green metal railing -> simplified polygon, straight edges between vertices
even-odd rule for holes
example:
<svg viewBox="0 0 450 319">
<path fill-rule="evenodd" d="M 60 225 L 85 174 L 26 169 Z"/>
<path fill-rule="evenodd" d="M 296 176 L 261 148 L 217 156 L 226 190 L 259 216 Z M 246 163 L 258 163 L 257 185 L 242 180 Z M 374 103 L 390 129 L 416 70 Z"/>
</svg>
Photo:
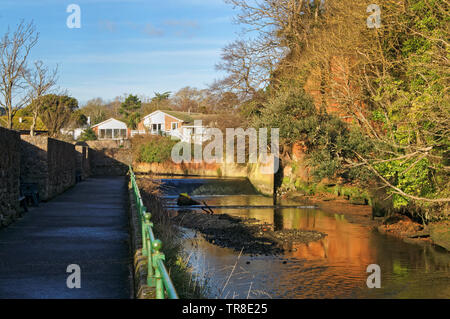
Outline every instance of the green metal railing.
<svg viewBox="0 0 450 319">
<path fill-rule="evenodd" d="M 147 257 L 148 272 L 147 279 L 147 285 L 156 288 L 156 299 L 164 299 L 167 297 L 170 299 L 179 299 L 178 295 L 167 270 L 164 264 L 165 257 L 161 250 L 162 246 L 162 242 L 155 237 L 152 229 L 153 225 L 150 220 L 152 215 L 145 210 L 147 210 L 143 203 L 133 170 L 130 165 L 129 171 L 136 207 L 138 212 L 142 235 L 142 254 Z"/>
</svg>

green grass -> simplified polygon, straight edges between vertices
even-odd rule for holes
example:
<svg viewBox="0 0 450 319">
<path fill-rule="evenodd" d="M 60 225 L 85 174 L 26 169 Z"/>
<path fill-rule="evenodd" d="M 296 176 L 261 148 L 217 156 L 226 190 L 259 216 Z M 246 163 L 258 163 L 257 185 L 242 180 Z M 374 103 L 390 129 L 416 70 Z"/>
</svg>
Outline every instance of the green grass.
<svg viewBox="0 0 450 319">
<path fill-rule="evenodd" d="M 302 181 L 299 178 L 294 184 L 297 191 L 305 195 L 312 196 L 322 194 L 331 194 L 337 197 L 342 197 L 350 201 L 350 203 L 362 205 L 372 205 L 372 200 L 369 192 L 361 189 L 355 186 L 342 185 L 336 184 L 336 185 L 320 183 L 310 183 Z"/>
</svg>

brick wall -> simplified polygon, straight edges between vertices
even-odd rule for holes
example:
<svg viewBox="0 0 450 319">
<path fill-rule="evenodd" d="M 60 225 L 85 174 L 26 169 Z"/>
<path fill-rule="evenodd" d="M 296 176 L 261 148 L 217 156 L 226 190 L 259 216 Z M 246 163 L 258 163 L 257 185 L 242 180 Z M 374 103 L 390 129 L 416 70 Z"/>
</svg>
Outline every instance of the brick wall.
<svg viewBox="0 0 450 319">
<path fill-rule="evenodd" d="M 0 127 L 0 228 L 7 226 L 19 216 L 20 212 L 18 199 L 20 194 L 19 182 L 20 170 L 20 138 L 17 132 Z"/>
</svg>

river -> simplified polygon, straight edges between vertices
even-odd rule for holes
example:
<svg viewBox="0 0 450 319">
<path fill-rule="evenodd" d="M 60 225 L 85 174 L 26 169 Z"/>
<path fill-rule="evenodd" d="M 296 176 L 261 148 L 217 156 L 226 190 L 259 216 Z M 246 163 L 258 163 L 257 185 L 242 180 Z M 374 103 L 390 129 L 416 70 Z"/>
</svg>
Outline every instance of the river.
<svg viewBox="0 0 450 319">
<path fill-rule="evenodd" d="M 187 178 L 168 178 L 160 178 L 164 186 L 165 201 L 168 206 L 174 206 L 178 193 L 187 192 L 195 199 L 205 201 L 212 206 L 247 206 L 238 208 L 214 208 L 215 213 L 226 213 L 234 216 L 251 217 L 274 225 L 275 229 L 300 229 L 315 230 L 326 233 L 327 237 L 317 242 L 306 244 L 295 244 L 289 252 L 281 256 L 254 256 L 242 254 L 231 249 L 218 247 L 204 240 L 201 234 L 189 229 L 184 229 L 185 242 L 184 248 L 194 272 L 198 277 L 206 280 L 209 298 L 408 298 L 450 298 L 450 254 L 442 249 L 429 245 L 420 246 L 415 244 L 409 244 L 397 239 L 379 233 L 371 227 L 350 222 L 344 214 L 338 214 L 318 209 L 307 209 L 293 208 L 279 209 L 250 207 L 255 205 L 259 206 L 272 205 L 272 198 L 258 195 L 246 179 Z M 366 272 L 369 264 L 378 264 L 381 269 L 381 288 L 368 289 L 366 282 L 367 277 L 371 274 Z M 292 205 L 292 202 L 282 201 L 281 205 Z"/>
</svg>

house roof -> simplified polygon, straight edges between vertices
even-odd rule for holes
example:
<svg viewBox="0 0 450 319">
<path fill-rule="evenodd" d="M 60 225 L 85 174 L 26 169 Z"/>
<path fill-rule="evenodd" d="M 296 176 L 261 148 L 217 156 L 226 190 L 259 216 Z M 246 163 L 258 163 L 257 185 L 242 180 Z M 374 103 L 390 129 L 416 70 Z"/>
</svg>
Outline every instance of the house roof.
<svg viewBox="0 0 450 319">
<path fill-rule="evenodd" d="M 122 121 L 118 120 L 114 118 L 111 118 L 107 120 L 97 124 L 93 126 L 92 127 L 92 128 L 108 123 L 112 121 L 114 121 L 122 123 L 126 125 L 126 123 Z"/>
<path fill-rule="evenodd" d="M 17 115 L 13 117 L 13 128 L 14 130 L 25 131 L 29 131 L 33 122 L 33 118 L 31 117 L 21 116 L 17 116 Z M 40 118 L 38 117 L 36 122 L 36 126 L 35 130 L 38 131 L 48 131 L 47 127 L 44 124 Z M 0 116 L 0 126 L 7 127 L 8 120 L 7 116 Z M 22 122 L 20 122 L 20 118 L 22 118 Z"/>
<path fill-rule="evenodd" d="M 157 110 L 152 113 L 144 117 L 144 119 L 151 116 L 157 112 L 161 112 L 171 116 L 179 120 L 180 120 L 186 124 L 193 124 L 195 120 L 207 120 L 212 117 L 211 116 L 211 115 L 200 113 L 181 112 L 179 111 L 158 110 Z"/>
</svg>

